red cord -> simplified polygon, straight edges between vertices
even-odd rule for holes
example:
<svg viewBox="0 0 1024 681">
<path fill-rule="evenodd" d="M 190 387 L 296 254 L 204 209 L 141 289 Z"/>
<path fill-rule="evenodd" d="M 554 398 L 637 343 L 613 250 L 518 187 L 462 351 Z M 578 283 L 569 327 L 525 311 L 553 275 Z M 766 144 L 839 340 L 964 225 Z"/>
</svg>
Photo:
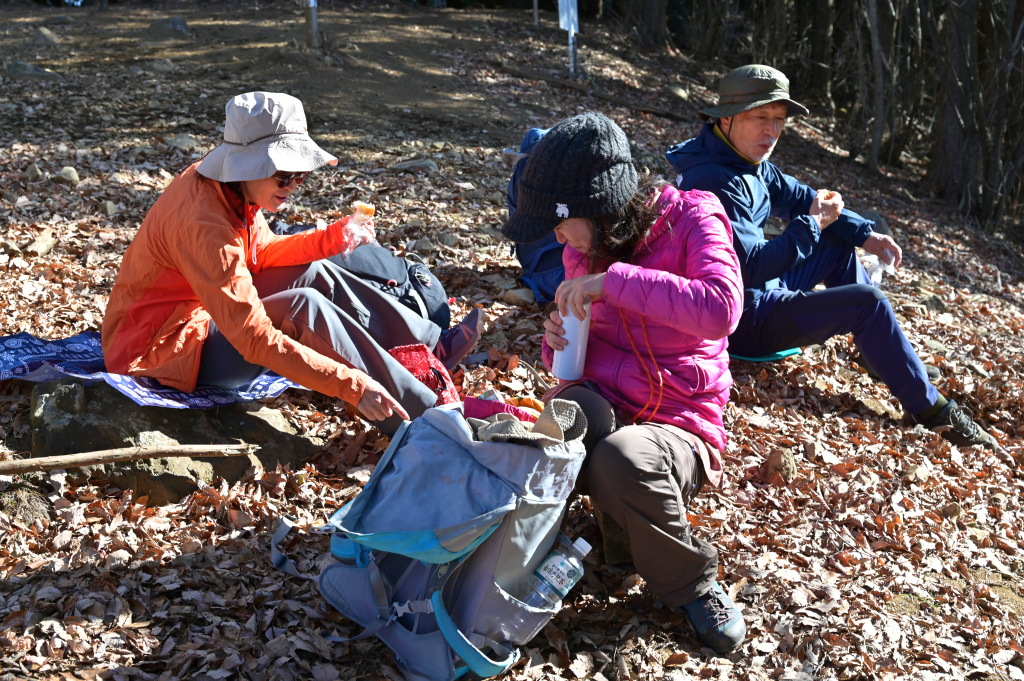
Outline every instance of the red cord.
<svg viewBox="0 0 1024 681">
<path fill-rule="evenodd" d="M 631 336 L 624 312 L 619 308 L 621 320 L 628 339 L 635 354 L 648 377 L 649 387 L 649 399 L 643 408 L 639 410 L 630 423 L 635 424 L 651 404 L 654 397 L 654 383 L 652 375 Z M 658 400 L 650 418 L 645 420 L 646 423 L 652 420 L 659 410 L 663 399 L 663 391 L 664 382 L 662 373 L 653 354 L 647 334 L 643 315 L 641 315 L 641 326 L 649 355 L 658 374 L 659 384 L 659 391 Z"/>
<path fill-rule="evenodd" d="M 650 417 L 647 421 L 653 421 L 660 408 L 663 399 L 664 387 L 664 382 L 662 373 L 654 355 L 648 338 L 644 318 L 641 314 L 641 325 L 648 353 L 658 375 L 659 383 L 659 394 L 658 401 Z M 652 392 L 653 395 L 653 387 Z"/>
</svg>

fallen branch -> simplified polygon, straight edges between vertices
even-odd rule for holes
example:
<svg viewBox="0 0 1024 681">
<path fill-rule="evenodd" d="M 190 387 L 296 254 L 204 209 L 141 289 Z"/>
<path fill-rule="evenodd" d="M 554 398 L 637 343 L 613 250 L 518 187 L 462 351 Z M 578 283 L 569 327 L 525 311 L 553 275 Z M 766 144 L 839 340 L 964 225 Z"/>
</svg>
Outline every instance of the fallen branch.
<svg viewBox="0 0 1024 681">
<path fill-rule="evenodd" d="M 633 110 L 652 114 L 678 121 L 689 121 L 691 117 L 684 116 L 669 110 L 646 105 L 621 97 L 604 92 L 591 82 L 579 82 L 563 79 L 500 62 L 491 62 L 491 64 L 514 76 L 530 80 L 542 80 L 559 86 L 571 88 Z"/>
<path fill-rule="evenodd" d="M 188 445 L 122 448 L 75 454 L 12 460 L 0 461 L 0 474 L 8 475 L 21 473 L 79 467 L 111 463 L 159 458 L 182 457 L 209 458 L 223 458 L 249 455 L 258 450 L 259 446 L 247 444 L 235 445 Z"/>
</svg>

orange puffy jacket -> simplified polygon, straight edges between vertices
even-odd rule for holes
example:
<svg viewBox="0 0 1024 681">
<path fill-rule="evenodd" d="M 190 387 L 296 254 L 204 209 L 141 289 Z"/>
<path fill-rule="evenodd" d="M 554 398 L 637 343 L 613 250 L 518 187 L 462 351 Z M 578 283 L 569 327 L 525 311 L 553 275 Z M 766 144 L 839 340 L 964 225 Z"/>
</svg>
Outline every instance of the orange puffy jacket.
<svg viewBox="0 0 1024 681">
<path fill-rule="evenodd" d="M 189 393 L 195 388 L 203 345 L 211 319 L 246 361 L 268 368 L 308 388 L 357 404 L 370 380 L 366 374 L 320 354 L 290 338 L 273 326 L 253 285 L 251 275 L 268 268 L 306 264 L 334 255 L 344 250 L 343 219 L 324 230 L 313 230 L 291 236 L 273 235 L 260 211 L 247 208 L 231 188 L 198 174 L 195 163 L 174 179 L 150 210 L 126 252 L 107 306 L 102 329 L 102 347 L 108 372 L 151 377 L 166 385 Z"/>
</svg>

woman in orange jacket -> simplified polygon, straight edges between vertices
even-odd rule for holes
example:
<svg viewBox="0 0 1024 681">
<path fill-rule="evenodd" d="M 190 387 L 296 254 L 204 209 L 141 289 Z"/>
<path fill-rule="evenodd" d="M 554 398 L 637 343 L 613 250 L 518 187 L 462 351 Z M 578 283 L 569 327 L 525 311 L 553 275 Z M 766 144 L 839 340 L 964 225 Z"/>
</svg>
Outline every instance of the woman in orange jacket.
<svg viewBox="0 0 1024 681">
<path fill-rule="evenodd" d="M 238 388 L 270 369 L 306 387 L 352 403 L 370 420 L 416 417 L 436 402 L 437 396 L 417 380 L 386 352 L 388 348 L 419 342 L 435 349 L 443 330 L 326 259 L 354 246 L 346 236 L 347 218 L 325 228 L 290 236 L 273 235 L 260 209 L 277 212 L 312 169 L 338 161 L 318 147 L 308 135 L 301 102 L 286 94 L 255 92 L 236 96 L 227 103 L 224 143 L 178 175 L 152 207 L 126 253 L 107 307 L 102 332 L 104 358 L 109 372 L 149 377 L 188 393 L 198 385 Z M 448 361 L 469 351 L 479 334 L 481 319 L 478 309 L 446 337 L 442 353 Z"/>
</svg>

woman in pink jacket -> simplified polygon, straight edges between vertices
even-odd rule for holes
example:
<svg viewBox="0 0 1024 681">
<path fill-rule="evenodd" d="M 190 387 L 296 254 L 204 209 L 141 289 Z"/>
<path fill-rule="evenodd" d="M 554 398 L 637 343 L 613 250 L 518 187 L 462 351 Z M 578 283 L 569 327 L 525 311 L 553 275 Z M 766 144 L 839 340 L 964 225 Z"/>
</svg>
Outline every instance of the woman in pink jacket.
<svg viewBox="0 0 1024 681">
<path fill-rule="evenodd" d="M 559 309 L 546 322 L 544 361 L 550 368 L 554 352 L 566 346 L 562 321 L 570 313 L 583 320 L 590 301 L 592 318 L 583 379 L 561 387 L 560 398 L 578 401 L 588 418 L 588 430 L 584 442 L 590 454 L 578 486 L 592 497 L 606 534 L 613 523 L 628 533 L 630 554 L 637 571 L 666 605 L 685 609 L 704 644 L 722 653 L 741 645 L 746 632 L 741 612 L 716 581 L 718 559 L 715 547 L 691 535 L 685 510 L 706 482 L 719 487 L 722 480 L 721 451 L 727 442 L 721 415 L 732 381 L 728 366 L 727 338 L 740 319 L 743 289 L 729 222 L 717 197 L 699 190 L 684 193 L 649 175 L 638 179 L 623 130 L 603 115 L 588 113 L 565 120 L 546 134 L 533 150 L 518 185 L 519 203 L 502 232 L 517 243 L 535 241 L 553 230 L 565 248 L 566 279 L 555 294 Z"/>
</svg>

